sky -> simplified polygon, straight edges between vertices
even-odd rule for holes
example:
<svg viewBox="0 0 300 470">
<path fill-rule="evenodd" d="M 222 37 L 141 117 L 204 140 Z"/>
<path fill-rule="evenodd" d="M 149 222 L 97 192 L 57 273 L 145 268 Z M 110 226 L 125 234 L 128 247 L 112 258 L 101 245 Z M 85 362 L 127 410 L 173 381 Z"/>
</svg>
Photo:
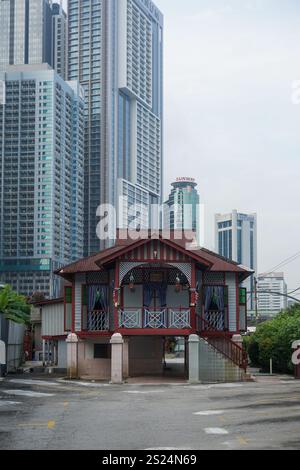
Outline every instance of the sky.
<svg viewBox="0 0 300 470">
<path fill-rule="evenodd" d="M 294 0 L 155 0 L 165 17 L 165 116 L 164 121 L 165 197 L 169 191 L 171 182 L 179 176 L 194 177 L 198 183 L 198 189 L 205 208 L 205 246 L 214 250 L 214 214 L 218 212 L 228 212 L 232 210 L 258 212 L 258 272 L 268 272 L 285 259 L 300 251 L 300 98 L 298 105 L 292 98 L 293 84 L 300 80 L 300 1 Z M 284 268 L 290 291 L 300 286 L 300 257 Z"/>
</svg>

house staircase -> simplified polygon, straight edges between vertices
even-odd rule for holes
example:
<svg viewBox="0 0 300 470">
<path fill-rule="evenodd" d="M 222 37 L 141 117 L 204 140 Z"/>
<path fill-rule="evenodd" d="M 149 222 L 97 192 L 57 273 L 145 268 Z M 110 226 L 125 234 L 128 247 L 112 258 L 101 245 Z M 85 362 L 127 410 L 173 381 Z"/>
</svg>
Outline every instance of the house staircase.
<svg viewBox="0 0 300 470">
<path fill-rule="evenodd" d="M 202 375 L 203 381 L 237 381 L 250 380 L 251 378 L 247 373 L 248 359 L 247 352 L 238 344 L 231 339 L 226 332 L 216 332 L 207 321 L 201 318 L 201 328 L 198 334 L 202 340 L 200 344 L 200 358 L 202 356 Z"/>
</svg>

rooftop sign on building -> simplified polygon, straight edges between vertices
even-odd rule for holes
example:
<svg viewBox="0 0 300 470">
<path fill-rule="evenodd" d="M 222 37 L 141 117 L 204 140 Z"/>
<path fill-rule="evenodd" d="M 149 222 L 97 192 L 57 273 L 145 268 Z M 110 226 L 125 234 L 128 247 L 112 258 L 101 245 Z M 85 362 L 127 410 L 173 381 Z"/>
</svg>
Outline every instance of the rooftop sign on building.
<svg viewBox="0 0 300 470">
<path fill-rule="evenodd" d="M 176 177 L 176 182 L 182 182 L 191 183 L 195 183 L 195 179 L 194 178 L 182 177 L 178 177 L 177 179 Z"/>
</svg>

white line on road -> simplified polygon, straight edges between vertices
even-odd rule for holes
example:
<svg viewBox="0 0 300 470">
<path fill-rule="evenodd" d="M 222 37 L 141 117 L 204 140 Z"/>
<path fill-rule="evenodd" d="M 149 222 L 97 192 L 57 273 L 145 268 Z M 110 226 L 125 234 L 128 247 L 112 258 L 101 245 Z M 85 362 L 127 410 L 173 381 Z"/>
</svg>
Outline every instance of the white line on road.
<svg viewBox="0 0 300 470">
<path fill-rule="evenodd" d="M 47 386 L 58 386 L 59 384 L 55 382 L 51 382 L 39 380 L 21 379 L 13 379 L 9 381 L 11 383 L 28 385 Z"/>
<path fill-rule="evenodd" d="M 203 430 L 207 433 L 205 434 L 216 435 L 227 435 L 228 433 L 228 431 L 223 428 L 206 428 Z"/>
<path fill-rule="evenodd" d="M 209 410 L 205 411 L 195 412 L 194 415 L 205 416 L 215 416 L 224 414 L 226 412 L 223 410 Z"/>
<path fill-rule="evenodd" d="M 151 390 L 147 391 L 123 391 L 123 393 L 132 394 L 143 394 L 160 393 L 165 393 L 165 390 Z"/>
<path fill-rule="evenodd" d="M 5 406 L 9 406 L 20 405 L 21 403 L 22 402 L 6 401 L 0 400 L 0 407 Z"/>
<path fill-rule="evenodd" d="M 245 384 L 237 383 L 225 383 L 223 384 L 214 384 L 209 387 L 212 388 L 237 388 L 245 386 L 243 385 Z"/>
<path fill-rule="evenodd" d="M 228 388 L 228 389 L 241 387 L 245 386 L 244 384 L 236 383 L 227 383 L 229 384 L 223 383 L 225 384 L 222 383 L 218 384 L 214 384 L 190 385 L 186 385 L 183 387 L 193 391 L 194 390 L 208 390 L 216 388 Z"/>
<path fill-rule="evenodd" d="M 1 392 L 5 393 L 5 394 L 18 396 L 35 397 L 49 397 L 56 396 L 53 394 L 45 393 L 35 392 L 27 390 L 16 390 L 12 389 L 14 390 L 1 390 Z"/>
<path fill-rule="evenodd" d="M 60 379 L 58 380 L 59 384 L 61 384 L 74 385 L 86 387 L 99 388 L 107 387 L 111 384 L 106 384 L 87 382 L 75 381 Z"/>
<path fill-rule="evenodd" d="M 174 447 L 156 447 L 152 448 L 148 448 L 143 450 L 150 451 L 173 451 L 188 450 L 192 450 L 191 448 L 179 447 L 178 448 Z"/>
</svg>

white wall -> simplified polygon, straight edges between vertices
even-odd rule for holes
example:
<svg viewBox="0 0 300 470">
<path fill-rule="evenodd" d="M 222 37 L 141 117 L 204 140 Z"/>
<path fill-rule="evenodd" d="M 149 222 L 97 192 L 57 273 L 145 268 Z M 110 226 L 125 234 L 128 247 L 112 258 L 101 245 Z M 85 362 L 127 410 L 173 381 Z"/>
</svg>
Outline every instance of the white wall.
<svg viewBox="0 0 300 470">
<path fill-rule="evenodd" d="M 232 332 L 236 332 L 237 326 L 237 292 L 236 277 L 234 273 L 226 273 L 226 284 L 228 287 L 228 298 L 229 320 L 229 330 Z"/>
<path fill-rule="evenodd" d="M 124 302 L 124 307 L 131 308 L 139 308 L 143 307 L 143 286 L 140 285 L 136 285 L 134 291 L 131 291 L 128 286 L 124 286 L 123 296 Z M 167 293 L 167 307 L 180 307 L 189 308 L 189 290 L 181 290 L 180 292 L 176 292 L 174 284 L 173 286 L 168 286 Z"/>
<path fill-rule="evenodd" d="M 61 336 L 67 334 L 64 330 L 64 306 L 63 302 L 58 304 L 54 304 L 44 305 L 42 308 L 42 336 Z"/>
<path fill-rule="evenodd" d="M 57 344 L 58 344 L 58 367 L 61 368 L 67 368 L 67 344 L 65 340 L 59 340 Z"/>
</svg>

